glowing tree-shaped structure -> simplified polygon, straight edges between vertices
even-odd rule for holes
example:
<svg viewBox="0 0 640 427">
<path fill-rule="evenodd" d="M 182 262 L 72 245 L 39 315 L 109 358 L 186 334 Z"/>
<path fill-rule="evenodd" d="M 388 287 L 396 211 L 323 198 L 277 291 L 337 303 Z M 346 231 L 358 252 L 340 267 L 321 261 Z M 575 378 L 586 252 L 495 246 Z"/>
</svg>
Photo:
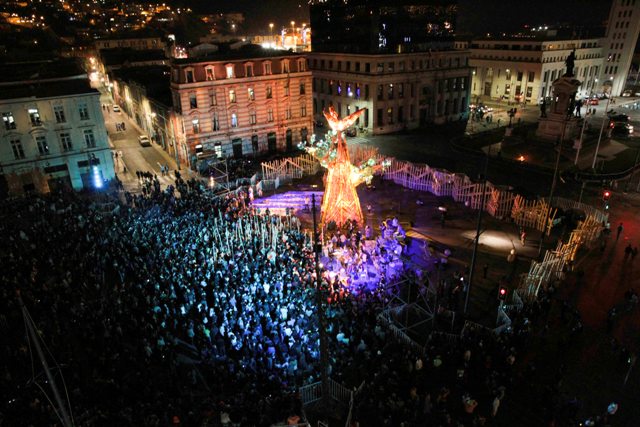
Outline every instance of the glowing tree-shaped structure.
<svg viewBox="0 0 640 427">
<path fill-rule="evenodd" d="M 328 110 L 323 112 L 331 129 L 328 141 L 321 140 L 317 142 L 313 136 L 310 144 L 304 147 L 306 151 L 318 159 L 323 167 L 327 168 L 327 173 L 325 179 L 325 190 L 321 210 L 323 226 L 333 221 L 338 225 L 344 224 L 348 220 L 355 220 L 362 225 L 363 216 L 356 188 L 361 182 L 370 182 L 375 171 L 379 169 L 382 165 L 377 165 L 375 159 L 370 159 L 359 166 L 355 166 L 351 163 L 346 141 L 343 135 L 343 131 L 355 123 L 359 115 L 363 113 L 364 109 L 358 111 L 344 118 L 340 119 L 331 105 Z"/>
</svg>

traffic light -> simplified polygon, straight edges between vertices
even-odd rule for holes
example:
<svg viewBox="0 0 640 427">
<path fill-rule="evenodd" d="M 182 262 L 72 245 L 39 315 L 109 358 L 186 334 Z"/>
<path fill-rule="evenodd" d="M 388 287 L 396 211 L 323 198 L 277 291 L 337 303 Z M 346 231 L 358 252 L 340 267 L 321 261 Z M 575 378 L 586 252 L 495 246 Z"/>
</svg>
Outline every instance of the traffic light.
<svg viewBox="0 0 640 427">
<path fill-rule="evenodd" d="M 508 293 L 508 289 L 505 287 L 500 285 L 498 295 L 498 299 L 501 301 L 505 301 Z"/>
<path fill-rule="evenodd" d="M 603 193 L 602 199 L 606 202 L 609 201 L 611 194 L 612 193 L 608 190 L 604 190 Z"/>
</svg>

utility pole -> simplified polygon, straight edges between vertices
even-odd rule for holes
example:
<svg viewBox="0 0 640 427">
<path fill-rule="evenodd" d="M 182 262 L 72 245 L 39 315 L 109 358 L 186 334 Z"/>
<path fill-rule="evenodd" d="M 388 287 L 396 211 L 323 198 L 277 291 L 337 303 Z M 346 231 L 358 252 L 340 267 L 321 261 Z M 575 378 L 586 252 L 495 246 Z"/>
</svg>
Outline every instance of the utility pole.
<svg viewBox="0 0 640 427">
<path fill-rule="evenodd" d="M 611 97 L 611 94 L 607 100 L 606 106 L 605 108 L 603 120 L 600 131 L 592 164 L 592 169 L 595 169 L 596 162 L 599 149 L 601 142 L 602 137 L 604 128 L 606 123 L 608 122 L 607 118 L 607 114 Z"/>
<path fill-rule="evenodd" d="M 478 210 L 476 233 L 469 274 L 469 281 L 465 298 L 463 314 L 466 316 L 468 309 L 469 299 L 474 278 L 475 268 L 477 257 L 477 252 L 479 243 L 479 239 L 481 234 L 482 218 L 485 206 L 486 200 L 487 179 L 488 165 L 490 156 L 491 146 L 489 146 L 486 157 L 485 162 L 483 176 L 483 180 L 481 200 L 481 204 Z"/>
<path fill-rule="evenodd" d="M 59 408 L 53 408 L 64 427 L 73 427 L 73 424 L 67 411 L 67 407 L 62 400 L 54 379 L 42 350 L 40 343 L 40 337 L 34 328 L 33 321 L 21 297 L 20 291 L 16 289 L 16 294 L 21 308 L 28 335 L 33 343 L 47 378 L 52 390 L 55 402 Z"/>
<path fill-rule="evenodd" d="M 323 305 L 324 304 L 323 297 L 321 272 L 319 256 L 322 250 L 322 244 L 318 242 L 319 238 L 317 227 L 315 192 L 312 196 L 313 241 L 313 247 L 315 263 L 316 281 L 316 307 L 319 324 L 320 346 L 321 379 L 322 389 L 322 400 L 323 406 L 327 404 L 329 393 L 328 362 L 329 362 L 327 342 L 326 331 L 326 323 Z"/>
</svg>

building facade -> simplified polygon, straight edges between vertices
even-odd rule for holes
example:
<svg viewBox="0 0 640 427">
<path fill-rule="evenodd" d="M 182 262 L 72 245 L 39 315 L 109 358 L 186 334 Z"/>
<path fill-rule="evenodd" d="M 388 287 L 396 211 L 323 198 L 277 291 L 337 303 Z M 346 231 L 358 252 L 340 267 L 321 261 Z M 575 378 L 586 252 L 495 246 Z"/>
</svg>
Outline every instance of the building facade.
<svg viewBox="0 0 640 427">
<path fill-rule="evenodd" d="M 316 119 L 323 120 L 321 112 L 331 104 L 340 115 L 344 116 L 363 108 L 367 109 L 360 117 L 356 126 L 374 134 L 384 134 L 414 128 L 431 123 L 442 123 L 466 118 L 470 93 L 469 89 L 471 70 L 468 65 L 468 50 L 447 50 L 430 52 L 399 54 L 350 54 L 314 52 L 310 54 L 310 64 L 313 71 L 313 109 Z"/>
<path fill-rule="evenodd" d="M 449 0 L 396 0 L 392 2 L 381 0 L 312 0 L 310 7 L 311 27 L 313 31 L 312 52 L 338 52 L 363 54 L 372 53 L 399 53 L 434 50 L 449 49 L 452 45 L 457 15 L 457 1 Z"/>
<path fill-rule="evenodd" d="M 166 46 L 161 37 L 133 37 L 129 38 L 111 38 L 99 39 L 95 41 L 95 47 L 97 51 L 105 49 L 123 49 L 146 50 L 164 50 Z"/>
<path fill-rule="evenodd" d="M 0 130 L 0 163 L 1 167 L 0 184 L 3 193 L 15 195 L 33 191 L 42 193 L 67 188 L 78 190 L 85 188 L 100 188 L 115 175 L 112 156 L 108 143 L 106 130 L 102 114 L 98 91 L 90 87 L 86 75 L 58 80 L 11 82 L 0 84 L 0 112 L 3 121 Z"/>
<path fill-rule="evenodd" d="M 625 88 L 636 45 L 640 32 L 640 0 L 613 0 L 608 21 L 606 36 L 603 40 L 603 47 L 605 60 L 600 78 L 609 89 L 608 91 L 615 96 L 620 96 Z"/>
<path fill-rule="evenodd" d="M 564 40 L 532 40 L 528 39 L 508 40 L 472 40 L 470 47 L 471 55 L 470 62 L 473 77 L 471 87 L 472 101 L 477 102 L 482 99 L 502 100 L 515 103 L 538 104 L 541 99 L 552 96 L 552 82 L 564 74 L 566 66 L 565 60 L 575 48 L 576 56 L 574 73 L 576 78 L 582 82 L 578 95 L 586 97 L 593 93 L 600 92 L 599 76 L 602 69 L 603 57 L 601 39 Z"/>
<path fill-rule="evenodd" d="M 204 58 L 177 60 L 173 62 L 171 74 L 171 86 L 174 110 L 180 114 L 182 126 L 178 138 L 180 144 L 184 144 L 186 156 L 190 166 L 194 167 L 198 160 L 208 157 L 232 157 L 255 156 L 293 150 L 299 142 L 307 139 L 312 131 L 312 80 L 306 56 L 287 53 L 280 54 L 260 49 L 253 52 L 236 52 Z"/>
</svg>

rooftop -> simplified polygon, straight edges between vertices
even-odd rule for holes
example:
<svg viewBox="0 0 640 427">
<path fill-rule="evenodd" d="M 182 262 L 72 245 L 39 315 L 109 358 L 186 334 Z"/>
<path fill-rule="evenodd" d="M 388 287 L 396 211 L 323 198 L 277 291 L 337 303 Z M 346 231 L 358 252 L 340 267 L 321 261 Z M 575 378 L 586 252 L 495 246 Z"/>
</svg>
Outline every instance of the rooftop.
<svg viewBox="0 0 640 427">
<path fill-rule="evenodd" d="M 292 51 L 288 51 L 271 49 L 265 49 L 258 45 L 245 45 L 238 49 L 230 49 L 226 44 L 219 44 L 220 51 L 208 53 L 194 58 L 176 59 L 172 62 L 179 65 L 184 64 L 190 64 L 215 61 L 247 60 L 254 59 L 263 59 L 284 57 L 291 56 L 304 56 L 304 54 L 296 53 Z"/>
<path fill-rule="evenodd" d="M 67 80 L 45 81 L 37 81 L 26 83 L 16 83 L 0 87 L 0 99 L 4 100 L 26 98 L 36 98 L 40 99 L 47 98 L 51 98 L 74 95 L 89 94 L 100 94 L 97 90 L 90 87 L 88 79 L 73 78 Z"/>
<path fill-rule="evenodd" d="M 168 59 L 166 56 L 164 51 L 160 49 L 156 50 L 138 50 L 127 48 L 117 48 L 113 49 L 104 49 L 100 51 L 100 55 L 103 59 L 103 63 L 107 66 L 114 65 L 121 65 L 126 63 L 162 60 Z"/>
<path fill-rule="evenodd" d="M 25 62 L 9 62 L 0 64 L 0 82 L 13 82 L 65 78 L 73 76 L 86 75 L 86 71 L 84 71 L 79 62 L 74 59 L 60 59 L 56 60 L 49 60 Z"/>
</svg>

